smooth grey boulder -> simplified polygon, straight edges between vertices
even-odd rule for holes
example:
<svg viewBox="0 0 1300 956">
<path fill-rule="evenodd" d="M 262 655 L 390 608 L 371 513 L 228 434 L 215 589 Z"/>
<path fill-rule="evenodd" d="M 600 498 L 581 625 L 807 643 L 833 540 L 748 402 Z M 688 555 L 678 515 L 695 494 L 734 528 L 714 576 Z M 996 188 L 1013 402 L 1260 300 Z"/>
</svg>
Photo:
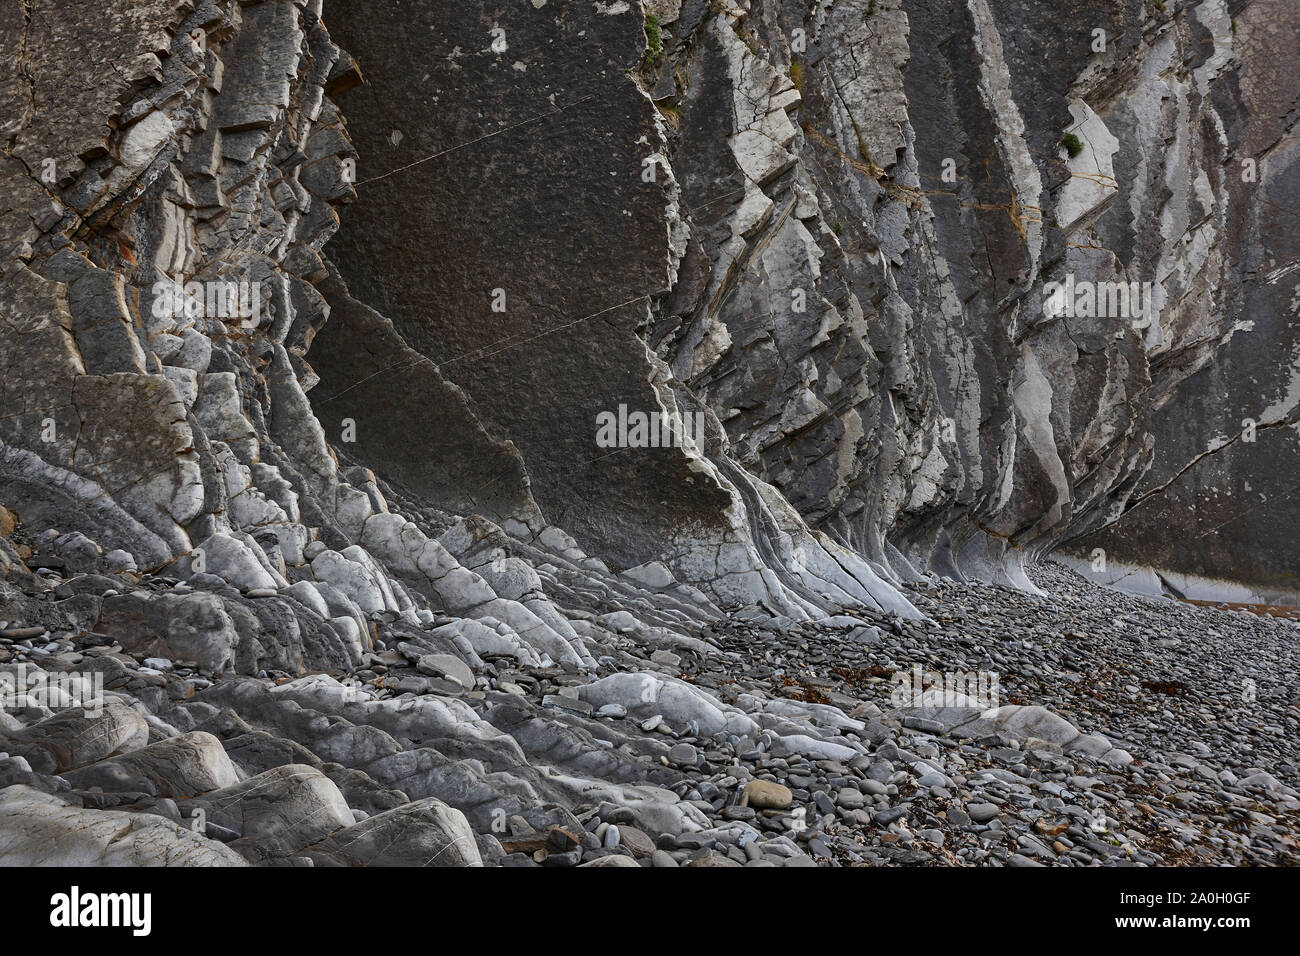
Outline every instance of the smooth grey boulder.
<svg viewBox="0 0 1300 956">
<path fill-rule="evenodd" d="M 756 732 L 757 726 L 752 719 L 735 709 L 724 705 L 707 692 L 676 679 L 643 673 L 616 673 L 582 686 L 578 692 L 579 699 L 597 708 L 613 704 L 623 707 L 628 713 L 644 719 L 659 715 L 684 725 L 694 720 L 702 734 L 711 736 L 726 733 L 742 735 Z"/>
<path fill-rule="evenodd" d="M 232 663 L 239 636 L 222 600 L 213 594 L 197 592 L 183 595 L 146 595 L 134 593 L 111 596 L 104 600 L 96 627 L 97 632 L 120 642 L 125 650 L 148 655 L 195 662 L 206 672 L 220 672 Z"/>
<path fill-rule="evenodd" d="M 210 733 L 195 731 L 162 740 L 140 749 L 63 774 L 76 788 L 87 789 L 98 787 L 106 791 L 129 791 L 174 798 L 188 798 L 235 785 L 239 782 L 239 774 L 219 740 Z"/>
<path fill-rule="evenodd" d="M 475 683 L 473 671 L 460 659 L 450 655 L 442 654 L 428 654 L 420 657 L 415 666 L 421 673 L 437 677 L 443 677 L 453 681 L 466 690 L 473 689 Z"/>
<path fill-rule="evenodd" d="M 372 816 L 335 833 L 321 843 L 310 847 L 304 852 L 320 865 L 446 867 L 482 865 L 474 834 L 463 813 L 434 798 L 426 798 Z"/>
<path fill-rule="evenodd" d="M 247 862 L 230 848 L 157 815 L 73 808 L 53 796 L 20 784 L 0 790 L 0 866 L 61 866 L 72 867 L 137 866 L 248 866 Z"/>
<path fill-rule="evenodd" d="M 620 854 L 611 854 L 611 855 L 598 858 L 585 863 L 579 864 L 579 868 L 586 867 L 601 867 L 638 868 L 641 866 L 631 857 Z"/>
<path fill-rule="evenodd" d="M 61 712 L 22 730 L 8 734 L 0 733 L 0 749 L 25 756 L 36 770 L 60 772 L 94 763 L 121 751 L 132 750 L 144 746 L 148 742 L 149 728 L 146 719 L 117 697 L 107 697 L 99 714 L 88 713 L 84 707 Z"/>
<path fill-rule="evenodd" d="M 319 770 L 303 765 L 289 764 L 269 770 L 229 787 L 203 795 L 189 802 L 190 808 L 203 810 L 208 820 L 239 834 L 238 848 L 273 857 L 290 856 L 325 839 L 337 831 L 353 825 L 356 820 L 337 786 Z"/>
</svg>

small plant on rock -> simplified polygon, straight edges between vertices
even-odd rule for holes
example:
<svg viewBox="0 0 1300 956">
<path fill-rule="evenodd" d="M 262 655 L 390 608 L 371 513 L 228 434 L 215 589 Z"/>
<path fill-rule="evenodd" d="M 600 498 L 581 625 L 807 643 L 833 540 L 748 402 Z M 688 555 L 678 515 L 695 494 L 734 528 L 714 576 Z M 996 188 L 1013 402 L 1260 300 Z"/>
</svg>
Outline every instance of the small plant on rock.
<svg viewBox="0 0 1300 956">
<path fill-rule="evenodd" d="M 658 17 L 653 14 L 648 14 L 645 19 L 644 28 L 647 40 L 647 45 L 644 57 L 644 63 L 649 64 L 657 60 L 662 51 L 662 33 Z"/>
</svg>

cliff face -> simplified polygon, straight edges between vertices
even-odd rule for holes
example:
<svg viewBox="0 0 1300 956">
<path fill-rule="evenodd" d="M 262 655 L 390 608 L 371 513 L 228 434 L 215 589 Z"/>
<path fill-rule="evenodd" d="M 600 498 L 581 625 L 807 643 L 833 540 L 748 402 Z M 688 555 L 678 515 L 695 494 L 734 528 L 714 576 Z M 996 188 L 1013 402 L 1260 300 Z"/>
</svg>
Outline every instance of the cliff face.
<svg viewBox="0 0 1300 956">
<path fill-rule="evenodd" d="M 1117 521 L 1104 531 L 1068 544 L 1068 552 L 1089 557 L 1081 566 L 1095 577 L 1153 593 L 1296 604 L 1300 588 L 1294 530 L 1297 523 L 1297 374 L 1296 217 L 1300 202 L 1295 123 L 1300 95 L 1300 78 L 1284 51 L 1294 48 L 1298 12 L 1283 3 L 1227 4 L 1228 30 L 1213 27 L 1214 7 L 1188 21 L 1199 49 L 1207 49 L 1207 32 L 1222 49 L 1206 61 L 1221 73 L 1204 96 L 1173 103 L 1196 121 L 1201 138 L 1226 145 L 1220 175 L 1224 190 L 1204 221 L 1185 231 L 1194 245 L 1216 246 L 1220 265 L 1210 276 L 1217 295 L 1202 336 L 1156 352 L 1153 375 L 1158 386 L 1142 404 L 1142 425 L 1154 438 L 1151 470 L 1138 479 Z M 1110 558 L 1106 571 L 1090 570 L 1099 546 Z M 1172 253 L 1168 259 L 1189 275 L 1198 259 L 1182 264 Z M 1207 72 L 1195 61 L 1189 78 L 1196 84 Z M 1172 222 L 1160 207 L 1159 228 L 1164 235 Z M 1176 152 L 1191 135 L 1172 139 Z"/>
<path fill-rule="evenodd" d="M 1029 586 L 1020 566 L 1141 506 L 1104 537 L 1116 559 L 1227 577 L 1232 545 L 1199 546 L 1196 566 L 1137 547 L 1155 525 L 1185 523 L 1191 479 L 1220 491 L 1173 540 L 1249 541 L 1258 583 L 1289 588 L 1295 547 L 1284 529 L 1297 499 L 1282 497 L 1294 457 L 1294 291 L 1286 245 L 1294 192 L 1294 75 L 1279 66 L 1296 14 L 1264 4 L 1075 4 L 1065 11 L 1009 0 L 882 6 L 864 3 L 531 4 L 509 9 L 427 3 L 329 7 L 333 40 L 311 6 L 160 3 L 104 12 L 95 29 L 74 27 L 61 4 L 10 4 L 5 33 L 6 309 L 3 496 L 32 528 L 72 529 L 143 568 L 184 571 L 203 542 L 260 583 L 286 584 L 314 539 L 333 549 L 356 545 L 384 501 L 365 467 L 438 514 L 432 533 L 462 514 L 485 515 L 521 544 L 553 539 L 621 570 L 656 561 L 714 602 L 817 618 L 848 602 L 909 610 L 888 584 L 931 570 Z M 601 446 L 596 422 L 621 408 L 705 425 L 697 445 L 666 449 Z M 243 283 L 259 297 L 257 318 L 220 316 L 170 295 L 170 280 Z M 1105 314 L 1108 283 L 1146 293 L 1134 316 Z M 1097 303 L 1047 304 L 1055 284 L 1100 287 Z M 1250 449 L 1233 438 L 1239 417 L 1253 418 L 1262 438 Z M 1260 501 L 1267 521 L 1232 525 L 1233 509 Z"/>
<path fill-rule="evenodd" d="M 447 10 L 435 3 L 367 12 L 343 3 L 329 13 L 340 41 L 369 66 L 348 127 L 364 158 L 360 195 L 332 249 L 354 293 L 392 318 L 399 333 L 461 387 L 488 429 L 519 444 L 543 513 L 558 515 L 584 546 L 625 566 L 658 556 L 693 580 L 711 576 L 680 529 L 715 540 L 717 511 L 746 496 L 732 463 L 772 484 L 805 518 L 896 581 L 930 570 L 1028 586 L 1021 565 L 1111 522 L 1139 503 L 1170 542 L 1216 540 L 1191 558 L 1148 550 L 1137 518 L 1081 549 L 1107 542 L 1115 560 L 1292 587 L 1295 552 L 1288 535 L 1222 527 L 1222 511 L 1266 499 L 1267 527 L 1286 527 L 1297 509 L 1284 484 L 1295 457 L 1293 367 L 1277 358 L 1295 351 L 1286 243 L 1294 196 L 1294 72 L 1281 67 L 1295 15 L 1266 4 L 1077 3 L 1062 11 L 1036 2 L 918 3 L 887 8 L 863 3 L 649 4 L 656 55 L 643 54 L 643 13 L 626 4 Z M 648 380 L 666 381 L 683 408 L 699 400 L 721 428 L 708 453 L 739 486 L 697 489 L 677 461 L 634 451 L 601 455 L 592 422 L 603 409 L 653 407 Z M 1253 409 L 1268 441 L 1232 462 L 1217 452 L 1241 421 L 1232 404 Z M 1235 486 L 1220 507 L 1189 508 L 1188 468 Z M 1096 291 L 1099 299 L 1046 308 L 1054 283 Z M 1251 540 L 1250 569 L 1232 559 L 1233 541 Z M 492 289 L 512 296 L 506 312 L 491 311 Z M 1130 316 L 1112 289 L 1139 292 Z"/>
</svg>

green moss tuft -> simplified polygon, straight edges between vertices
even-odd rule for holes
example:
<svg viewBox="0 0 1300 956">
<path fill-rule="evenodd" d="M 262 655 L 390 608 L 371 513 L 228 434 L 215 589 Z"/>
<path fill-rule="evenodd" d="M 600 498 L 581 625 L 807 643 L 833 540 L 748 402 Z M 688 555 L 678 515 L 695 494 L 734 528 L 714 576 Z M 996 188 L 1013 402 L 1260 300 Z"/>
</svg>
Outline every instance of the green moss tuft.
<svg viewBox="0 0 1300 956">
<path fill-rule="evenodd" d="M 657 60 L 662 51 L 662 33 L 658 17 L 653 14 L 648 14 L 645 19 L 644 28 L 647 40 L 644 62 L 648 64 Z"/>
</svg>

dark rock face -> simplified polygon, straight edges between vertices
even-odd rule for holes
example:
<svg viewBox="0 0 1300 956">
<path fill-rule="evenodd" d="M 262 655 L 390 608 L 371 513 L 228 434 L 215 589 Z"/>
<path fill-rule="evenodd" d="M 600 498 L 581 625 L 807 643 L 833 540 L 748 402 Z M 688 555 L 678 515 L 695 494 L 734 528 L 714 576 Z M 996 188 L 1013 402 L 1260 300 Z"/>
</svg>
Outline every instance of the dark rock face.
<svg viewBox="0 0 1300 956">
<path fill-rule="evenodd" d="M 597 415 L 622 403 L 634 409 L 656 409 L 655 372 L 635 331 L 648 315 L 651 298 L 669 289 L 673 264 L 665 222 L 672 198 L 666 173 L 645 184 L 642 162 L 660 151 L 653 107 L 628 74 L 645 49 L 640 16 L 593 13 L 590 3 L 517 4 L 501 12 L 459 4 L 432 3 L 378 10 L 330 10 L 339 42 L 365 65 L 367 84 L 351 94 L 349 131 L 361 150 L 357 204 L 330 250 L 353 294 L 390 318 L 403 339 L 464 390 L 474 411 L 494 433 L 510 437 L 524 455 L 538 504 L 580 540 L 626 567 L 660 554 L 683 526 L 698 524 L 720 533 L 725 496 L 712 482 L 694 480 L 684 455 L 604 452 L 595 444 Z M 492 51 L 493 30 L 500 30 L 502 52 Z"/>
<path fill-rule="evenodd" d="M 356 447 L 352 454 L 423 498 L 459 513 L 479 513 L 502 522 L 536 520 L 537 508 L 531 498 L 521 456 L 510 445 L 493 440 L 469 408 L 463 392 L 446 380 L 428 359 L 411 349 L 385 318 L 349 296 L 345 287 L 337 281 L 321 284 L 330 304 L 332 319 L 312 342 L 311 367 L 322 378 L 312 393 L 312 407 L 327 435 L 344 437 L 350 419 Z M 393 389 L 395 378 L 402 387 Z"/>
<path fill-rule="evenodd" d="M 787 504 L 772 509 L 730 459 L 718 421 L 645 344 L 655 304 L 675 291 L 686 239 L 677 184 L 666 155 L 665 121 L 642 90 L 643 20 L 630 6 L 551 3 L 491 16 L 476 8 L 431 3 L 366 13 L 348 7 L 331 12 L 338 38 L 366 66 L 367 84 L 352 92 L 350 135 L 360 152 L 357 202 L 329 250 L 351 295 L 380 312 L 416 357 L 387 369 L 374 387 L 405 396 L 405 377 L 438 377 L 460 388 L 474 418 L 438 416 L 434 457 L 455 456 L 488 435 L 517 447 L 538 512 L 530 515 L 479 501 L 485 488 L 502 489 L 502 474 L 469 471 L 431 483 L 405 443 L 406 416 L 384 416 L 367 394 L 370 371 L 354 361 L 354 332 L 324 330 L 310 359 L 322 382 L 313 398 L 329 420 L 370 418 L 358 440 L 359 458 L 443 506 L 462 511 L 469 501 L 498 520 L 517 519 L 536 535 L 543 519 L 561 525 L 585 549 L 620 569 L 658 560 L 723 603 L 765 602 L 785 613 L 825 613 L 827 593 L 871 593 L 873 602 L 906 609 L 868 566 L 845 551 L 817 541 Z M 705 422 L 698 448 L 609 448 L 599 443 L 597 422 L 622 410 Z M 418 63 L 421 83 L 406 82 Z M 818 557 L 794 559 L 800 548 Z"/>
<path fill-rule="evenodd" d="M 502 15 L 429 3 L 373 15 L 342 5 L 331 16 L 344 45 L 373 67 L 349 128 L 364 158 L 362 197 L 331 246 L 354 293 L 391 318 L 400 334 L 461 388 L 490 432 L 519 446 L 540 505 L 587 546 L 623 566 L 659 556 L 689 574 L 670 543 L 689 522 L 708 535 L 726 495 L 689 481 L 677 455 L 599 454 L 589 422 L 602 410 L 648 402 L 643 342 L 667 365 L 678 403 L 703 400 L 726 434 L 707 451 L 769 481 L 810 521 L 899 581 L 931 569 L 1027 586 L 1019 567 L 1135 508 L 1169 515 L 1146 500 L 1216 440 L 1222 408 L 1175 414 L 1229 366 L 1259 405 L 1256 366 L 1268 366 L 1271 422 L 1296 414 L 1287 363 L 1271 362 L 1267 314 L 1291 315 L 1287 287 L 1254 260 L 1286 244 L 1269 211 L 1287 209 L 1289 125 L 1265 104 L 1293 102 L 1275 44 L 1296 29 L 1206 3 L 1175 17 L 1138 3 L 1083 2 L 1063 11 L 1020 0 L 881 6 L 848 2 L 822 14 L 798 4 L 757 3 L 724 11 L 697 3 L 651 4 L 664 38 L 658 59 L 641 58 L 640 15 L 630 7 L 555 3 Z M 1045 312 L 1049 283 L 1136 283 L 1149 290 L 1148 317 Z M 1294 545 L 1271 538 L 1258 584 L 1286 585 Z M 1209 549 L 1163 565 L 1226 568 Z M 1234 174 L 1248 157 L 1261 162 L 1258 183 Z M 492 312 L 490 289 L 523 307 Z M 1291 518 L 1296 505 L 1274 486 L 1275 507 Z M 526 408 L 506 397 L 518 385 L 535 397 Z M 636 174 L 653 155 L 659 173 L 650 184 Z M 1262 454 L 1248 472 L 1263 481 L 1270 468 Z M 1061 145 L 1067 129 L 1082 145 L 1076 157 Z"/>
</svg>

